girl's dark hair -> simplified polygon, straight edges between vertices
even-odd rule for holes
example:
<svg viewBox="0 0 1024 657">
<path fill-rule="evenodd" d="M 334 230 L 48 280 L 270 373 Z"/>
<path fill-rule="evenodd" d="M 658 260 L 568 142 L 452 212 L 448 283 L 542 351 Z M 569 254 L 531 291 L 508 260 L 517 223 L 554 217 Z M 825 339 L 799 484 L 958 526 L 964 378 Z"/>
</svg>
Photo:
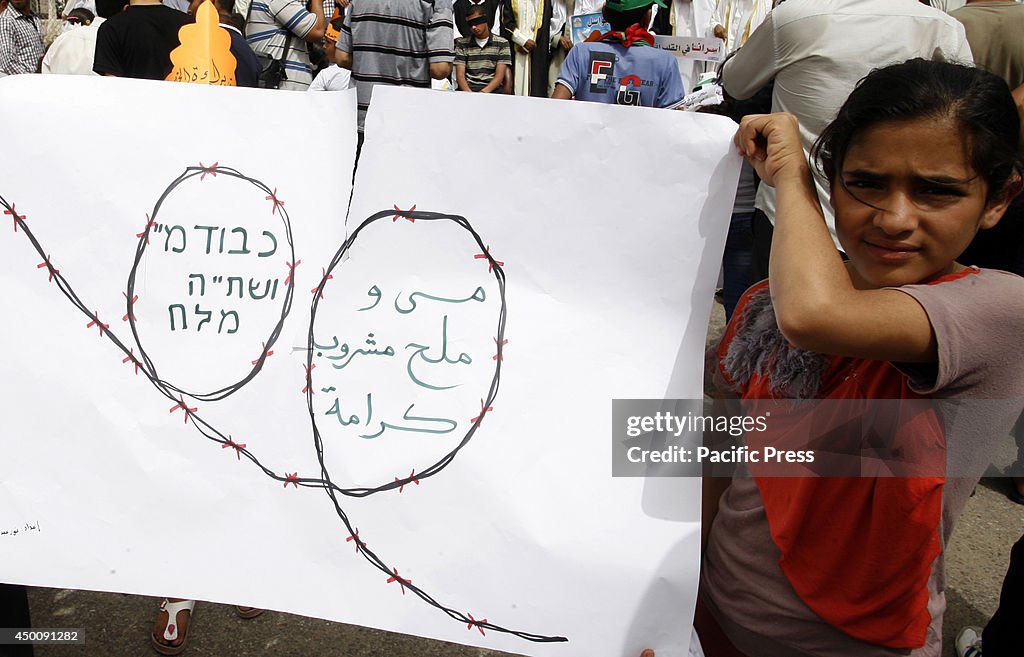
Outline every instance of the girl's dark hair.
<svg viewBox="0 0 1024 657">
<path fill-rule="evenodd" d="M 988 183 L 989 199 L 999 198 L 1020 168 L 1019 142 L 1020 138 L 1020 118 L 1006 82 L 997 76 L 978 68 L 917 58 L 873 71 L 860 81 L 832 122 L 822 133 L 811 150 L 811 157 L 828 179 L 833 183 L 852 142 L 866 130 L 881 122 L 950 118 L 958 123 L 968 143 L 973 170 Z"/>
</svg>

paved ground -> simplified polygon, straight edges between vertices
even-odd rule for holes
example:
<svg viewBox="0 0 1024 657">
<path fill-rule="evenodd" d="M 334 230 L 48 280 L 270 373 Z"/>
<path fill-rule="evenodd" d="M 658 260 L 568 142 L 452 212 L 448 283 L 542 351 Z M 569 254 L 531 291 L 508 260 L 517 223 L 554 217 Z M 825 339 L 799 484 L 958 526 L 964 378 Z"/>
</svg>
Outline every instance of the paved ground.
<svg viewBox="0 0 1024 657">
<path fill-rule="evenodd" d="M 230 607 L 206 603 L 197 607 L 187 657 L 247 657 L 259 654 L 274 657 L 433 657 L 500 657 L 500 653 L 272 612 L 252 620 L 238 619 Z M 1009 548 L 1024 531 L 1024 508 L 1007 500 L 1002 489 L 1005 480 L 985 480 L 967 506 L 947 552 L 948 597 L 949 607 L 946 617 L 946 657 L 952 657 L 952 637 L 961 625 L 983 625 L 997 605 L 999 588 L 1007 564 Z M 29 593 L 35 627 L 82 627 L 88 639 L 86 646 L 39 646 L 36 657 L 128 657 L 156 655 L 149 643 L 149 634 L 158 603 L 155 599 L 126 595 L 66 590 L 34 589 Z M 716 305 L 716 316 L 712 319 L 711 333 L 722 330 L 721 310 Z"/>
</svg>

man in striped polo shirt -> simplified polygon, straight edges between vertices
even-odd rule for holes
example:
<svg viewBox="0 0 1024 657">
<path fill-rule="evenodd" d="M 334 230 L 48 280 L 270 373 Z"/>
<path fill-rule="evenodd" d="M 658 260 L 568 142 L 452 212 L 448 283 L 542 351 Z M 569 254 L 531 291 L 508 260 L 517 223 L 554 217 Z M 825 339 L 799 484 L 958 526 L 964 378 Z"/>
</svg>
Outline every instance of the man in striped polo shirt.
<svg viewBox="0 0 1024 657">
<path fill-rule="evenodd" d="M 350 5 L 336 45 L 336 60 L 339 65 L 350 70 L 357 89 L 358 123 L 361 138 L 365 115 L 371 99 L 372 87 L 377 84 L 429 88 L 431 79 L 447 79 L 451 72 L 453 58 L 453 21 L 451 0 L 357 0 Z"/>
<path fill-rule="evenodd" d="M 511 51 L 508 41 L 502 37 L 491 34 L 487 14 L 483 8 L 475 7 L 467 13 L 467 23 L 471 32 L 471 36 L 456 39 L 455 46 L 456 51 L 455 60 L 457 87 L 462 91 L 490 93 L 500 89 L 511 64 Z"/>
<path fill-rule="evenodd" d="M 277 60 L 284 58 L 285 79 L 278 88 L 305 91 L 313 80 L 313 70 L 309 57 L 306 44 L 321 41 L 325 34 L 325 23 L 323 0 L 309 0 L 309 7 L 304 0 L 252 0 L 246 27 L 246 38 L 256 55 L 268 56 Z"/>
</svg>

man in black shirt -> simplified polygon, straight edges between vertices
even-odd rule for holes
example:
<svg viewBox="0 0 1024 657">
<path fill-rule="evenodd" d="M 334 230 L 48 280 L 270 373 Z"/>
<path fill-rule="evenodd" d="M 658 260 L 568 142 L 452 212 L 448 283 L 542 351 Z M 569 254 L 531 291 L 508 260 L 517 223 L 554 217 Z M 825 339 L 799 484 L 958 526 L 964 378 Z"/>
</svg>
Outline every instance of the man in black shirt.
<svg viewBox="0 0 1024 657">
<path fill-rule="evenodd" d="M 188 14 L 162 5 L 160 0 L 131 0 L 126 9 L 123 0 L 97 0 L 97 12 L 107 20 L 99 27 L 93 69 L 97 74 L 159 80 L 166 79 L 172 68 L 170 52 L 179 45 L 178 30 L 192 20 Z"/>
</svg>

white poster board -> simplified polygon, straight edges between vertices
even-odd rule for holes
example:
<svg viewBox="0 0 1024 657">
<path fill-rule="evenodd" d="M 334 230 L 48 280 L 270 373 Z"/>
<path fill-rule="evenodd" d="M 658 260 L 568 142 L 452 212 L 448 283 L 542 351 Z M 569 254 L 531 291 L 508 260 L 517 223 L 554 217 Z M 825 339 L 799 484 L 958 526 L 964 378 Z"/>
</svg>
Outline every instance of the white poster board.
<svg viewBox="0 0 1024 657">
<path fill-rule="evenodd" d="M 0 581 L 195 598 L 275 609 L 531 655 L 633 655 L 648 646 L 667 656 L 686 654 L 695 594 L 699 543 L 699 481 L 611 478 L 611 399 L 700 396 L 704 334 L 739 167 L 725 119 L 666 111 L 380 88 L 374 96 L 349 220 L 344 222 L 354 137 L 353 93 L 304 94 L 102 79 L 23 76 L 0 82 L 6 109 L 0 140 L 19 163 L 0 183 L 12 228 L 0 242 L 8 321 L 0 328 L 5 430 L 0 440 L 0 528 L 32 526 L 34 530 L 0 536 Z M 268 116 L 302 117 L 303 138 L 272 134 L 242 118 L 256 105 Z M 71 102 L 90 131 L 73 144 L 46 130 Z"/>
</svg>

